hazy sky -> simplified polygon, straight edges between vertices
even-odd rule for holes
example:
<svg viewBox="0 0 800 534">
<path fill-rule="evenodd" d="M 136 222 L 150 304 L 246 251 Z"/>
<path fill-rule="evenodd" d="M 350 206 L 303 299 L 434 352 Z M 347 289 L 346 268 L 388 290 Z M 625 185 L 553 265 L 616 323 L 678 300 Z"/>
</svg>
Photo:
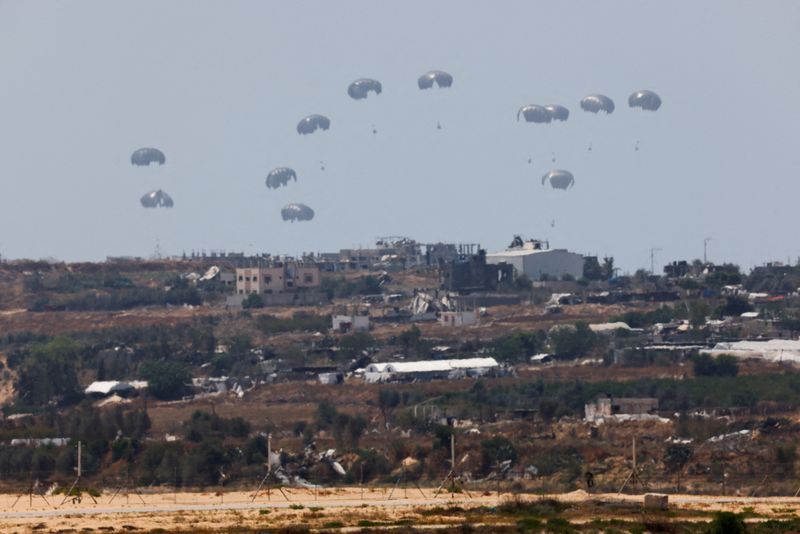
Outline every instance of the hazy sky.
<svg viewBox="0 0 800 534">
<path fill-rule="evenodd" d="M 476 241 L 491 251 L 505 247 L 515 233 L 549 239 L 552 246 L 613 257 L 625 270 L 649 266 L 649 249 L 658 246 L 657 262 L 702 256 L 703 237 L 711 237 L 709 259 L 750 265 L 800 255 L 797 209 L 800 187 L 800 1 L 782 1 L 430 1 L 59 1 L 0 0 L 0 254 L 9 258 L 103 259 L 108 255 L 152 255 L 157 244 L 170 255 L 201 248 L 297 254 L 371 244 L 378 235 L 406 235 L 422 241 Z M 571 109 L 570 121 L 546 126 L 515 122 L 518 107 L 531 103 L 561 103 Z M 627 95 L 642 87 L 660 93 L 664 104 L 656 114 L 627 108 Z M 578 100 L 595 91 L 614 98 L 618 109 L 607 117 L 581 112 Z M 445 69 L 456 78 L 452 89 L 419 91 L 415 79 L 428 69 Z M 382 81 L 384 94 L 355 102 L 346 95 L 347 84 L 361 76 Z M 159 147 L 168 157 L 164 167 L 132 167 L 129 154 L 141 146 Z M 309 113 L 325 113 L 333 122 L 329 131 L 303 137 L 296 133 L 297 120 Z M 566 192 L 541 187 L 541 176 L 552 168 L 566 168 L 575 174 L 575 187 Z M 316 210 L 314 222 L 282 223 L 279 208 L 290 202 L 304 202 Z M 277 191 L 265 188 L 266 173 L 277 165 L 296 168 L 299 181 Z M 155 187 L 165 189 L 176 200 L 174 209 L 143 209 L 138 198 Z"/>
</svg>

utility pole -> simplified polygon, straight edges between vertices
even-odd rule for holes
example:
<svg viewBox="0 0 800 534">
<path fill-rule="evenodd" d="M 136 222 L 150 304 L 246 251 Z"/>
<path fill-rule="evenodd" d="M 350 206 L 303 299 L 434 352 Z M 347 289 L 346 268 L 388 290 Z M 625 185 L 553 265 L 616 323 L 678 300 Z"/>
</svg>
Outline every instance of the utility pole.
<svg viewBox="0 0 800 534">
<path fill-rule="evenodd" d="M 654 269 L 654 265 L 655 253 L 662 250 L 663 249 L 656 247 L 654 247 L 650 249 L 650 257 L 651 267 L 650 271 L 654 276 L 655 272 Z"/>
<path fill-rule="evenodd" d="M 710 237 L 705 237 L 703 243 L 704 247 L 704 251 L 703 260 L 704 264 L 707 264 L 707 244 L 713 239 Z"/>
<path fill-rule="evenodd" d="M 629 482 L 638 483 L 643 487 L 646 487 L 639 474 L 637 466 L 636 441 L 636 437 L 634 435 L 632 438 L 632 468 L 630 473 L 622 485 L 618 493 L 619 496 L 625 488 Z"/>
<path fill-rule="evenodd" d="M 75 469 L 77 475 L 75 480 L 70 488 L 66 493 L 64 499 L 59 506 L 63 505 L 69 498 L 73 490 L 77 488 L 78 494 L 73 499 L 73 504 L 79 504 L 81 499 L 80 490 L 78 485 L 82 477 L 82 445 L 81 441 L 78 441 L 77 450 L 77 465 Z M 97 501 L 91 493 L 88 494 L 97 505 Z"/>
</svg>

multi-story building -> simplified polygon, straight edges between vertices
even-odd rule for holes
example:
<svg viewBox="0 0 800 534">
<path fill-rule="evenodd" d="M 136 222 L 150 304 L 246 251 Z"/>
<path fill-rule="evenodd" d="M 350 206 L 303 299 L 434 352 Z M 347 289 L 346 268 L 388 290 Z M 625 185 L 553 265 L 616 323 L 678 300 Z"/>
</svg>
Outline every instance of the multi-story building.
<svg viewBox="0 0 800 534">
<path fill-rule="evenodd" d="M 277 263 L 267 266 L 236 269 L 236 291 L 237 295 L 260 294 L 276 294 L 293 292 L 299 289 L 309 289 L 320 288 L 320 271 L 318 266 L 314 265 L 295 262 L 287 262 L 285 263 Z"/>
</svg>

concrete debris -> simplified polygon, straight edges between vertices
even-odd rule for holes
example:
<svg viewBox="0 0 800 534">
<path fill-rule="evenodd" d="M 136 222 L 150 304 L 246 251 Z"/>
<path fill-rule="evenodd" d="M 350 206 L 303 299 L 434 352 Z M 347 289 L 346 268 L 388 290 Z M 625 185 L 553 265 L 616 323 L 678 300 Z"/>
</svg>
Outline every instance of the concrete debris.
<svg viewBox="0 0 800 534">
<path fill-rule="evenodd" d="M 678 438 L 670 436 L 665 441 L 665 443 L 680 444 L 689 444 L 693 443 L 693 439 L 691 438 Z"/>
<path fill-rule="evenodd" d="M 254 380 L 247 376 L 239 378 L 222 376 L 224 377 L 204 377 L 192 379 L 192 385 L 199 395 L 208 394 L 218 394 L 231 393 L 239 398 L 243 398 L 245 393 L 255 388 L 256 384 Z"/>
<path fill-rule="evenodd" d="M 718 443 L 730 439 L 738 439 L 747 437 L 751 436 L 752 432 L 751 430 L 745 430 L 714 436 L 707 440 L 708 443 Z"/>
<path fill-rule="evenodd" d="M 604 423 L 619 422 L 625 422 L 634 421 L 638 422 L 645 421 L 653 421 L 661 423 L 671 423 L 670 419 L 661 417 L 654 414 L 618 414 L 598 418 L 593 421 L 594 423 L 599 425 Z"/>
<path fill-rule="evenodd" d="M 328 449 L 322 452 L 317 452 L 313 443 L 306 446 L 301 454 L 292 454 L 282 451 L 272 454 L 269 461 L 275 475 L 282 483 L 291 486 L 307 488 L 313 488 L 317 487 L 306 480 L 312 472 L 313 468 L 320 464 L 327 464 L 333 472 L 340 476 L 345 476 L 347 472 L 344 459 L 337 454 L 335 449 Z"/>
<path fill-rule="evenodd" d="M 62 447 L 67 445 L 71 442 L 71 438 L 15 438 L 10 441 L 10 446 L 31 446 L 38 447 L 47 446 Z"/>
</svg>

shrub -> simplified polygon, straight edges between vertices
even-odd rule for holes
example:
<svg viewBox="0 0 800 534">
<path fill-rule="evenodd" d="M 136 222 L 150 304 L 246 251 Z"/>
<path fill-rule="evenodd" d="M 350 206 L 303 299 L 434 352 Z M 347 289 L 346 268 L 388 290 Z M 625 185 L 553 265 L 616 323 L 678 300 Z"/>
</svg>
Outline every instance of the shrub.
<svg viewBox="0 0 800 534">
<path fill-rule="evenodd" d="M 746 526 L 741 516 L 732 512 L 717 512 L 714 518 L 709 525 L 708 534 L 746 534 Z"/>
</svg>

